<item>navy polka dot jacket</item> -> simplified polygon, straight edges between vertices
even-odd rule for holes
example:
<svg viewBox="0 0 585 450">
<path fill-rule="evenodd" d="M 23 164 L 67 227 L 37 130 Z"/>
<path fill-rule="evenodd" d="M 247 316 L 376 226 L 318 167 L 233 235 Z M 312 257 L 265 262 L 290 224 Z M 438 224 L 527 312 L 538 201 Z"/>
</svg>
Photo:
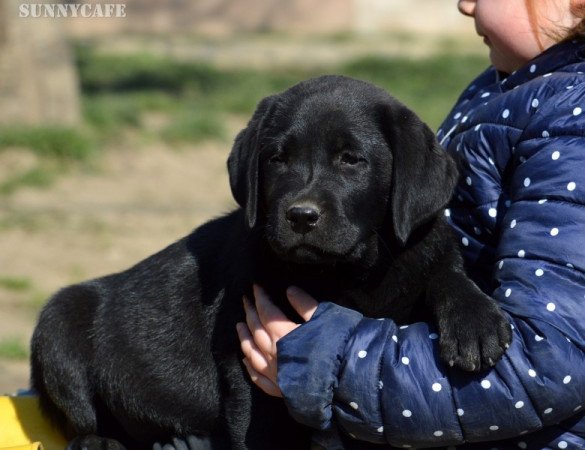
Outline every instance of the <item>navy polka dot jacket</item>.
<svg viewBox="0 0 585 450">
<path fill-rule="evenodd" d="M 404 448 L 421 448 L 455 446 L 466 448 L 585 449 L 585 74 L 585 44 L 574 41 L 556 45 L 504 80 L 493 68 L 488 69 L 464 92 L 438 133 L 438 139 L 448 151 L 462 161 L 462 178 L 446 215 L 460 235 L 466 260 L 476 282 L 498 301 L 509 316 L 514 332 L 513 343 L 503 358 L 491 371 L 477 375 L 459 372 L 439 363 L 436 331 L 425 322 L 399 327 L 390 320 L 374 320 L 327 302 L 320 305 L 313 319 L 278 342 L 279 382 L 291 414 L 299 421 L 321 430 L 332 430 L 334 424 L 354 439 Z"/>
</svg>

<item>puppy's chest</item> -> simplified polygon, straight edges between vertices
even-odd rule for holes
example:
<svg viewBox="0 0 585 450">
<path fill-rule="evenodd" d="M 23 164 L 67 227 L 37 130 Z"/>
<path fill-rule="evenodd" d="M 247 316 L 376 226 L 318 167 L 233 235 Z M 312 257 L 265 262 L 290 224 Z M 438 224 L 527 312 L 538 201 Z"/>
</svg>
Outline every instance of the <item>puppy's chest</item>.
<svg viewBox="0 0 585 450">
<path fill-rule="evenodd" d="M 331 302 L 358 311 L 368 318 L 390 318 L 400 325 L 428 319 L 429 315 L 425 305 L 425 287 L 413 285 L 409 286 L 404 284 L 398 285 L 381 283 L 375 286 L 363 286 L 343 289 L 340 283 L 321 283 L 317 285 L 297 284 L 309 292 L 319 301 Z M 281 306 L 289 313 L 292 309 L 282 294 L 280 300 Z"/>
<path fill-rule="evenodd" d="M 426 283 L 412 271 L 397 270 L 393 267 L 386 266 L 366 274 L 358 274 L 344 270 L 326 270 L 320 271 L 313 268 L 306 270 L 269 270 L 268 273 L 257 274 L 255 281 L 264 286 L 273 300 L 290 318 L 297 318 L 285 295 L 287 287 L 293 285 L 299 286 L 320 302 L 327 301 L 358 311 L 366 317 L 375 318 L 389 318 L 401 325 L 427 319 L 428 315 L 425 306 Z"/>
<path fill-rule="evenodd" d="M 405 292 L 403 289 L 381 288 L 373 292 L 361 290 L 356 290 L 342 294 L 336 303 L 349 308 L 354 309 L 360 312 L 365 316 L 371 318 L 386 318 L 394 320 L 398 325 L 413 323 L 413 322 L 427 319 L 429 315 L 426 310 L 425 303 L 424 292 L 417 288 Z"/>
</svg>

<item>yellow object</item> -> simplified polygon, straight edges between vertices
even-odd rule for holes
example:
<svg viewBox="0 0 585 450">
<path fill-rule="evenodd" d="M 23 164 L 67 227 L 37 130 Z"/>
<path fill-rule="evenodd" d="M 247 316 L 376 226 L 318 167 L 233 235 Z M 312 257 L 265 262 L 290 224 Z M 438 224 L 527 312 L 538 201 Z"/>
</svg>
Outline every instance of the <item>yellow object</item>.
<svg viewBox="0 0 585 450">
<path fill-rule="evenodd" d="M 63 450 L 68 446 L 65 438 L 41 413 L 39 406 L 38 398 L 34 396 L 0 396 L 0 450 Z"/>
<path fill-rule="evenodd" d="M 17 446 L 5 447 L 1 447 L 2 450 L 43 450 L 43 446 L 39 443 L 33 443 L 35 444 L 30 444 Z"/>
</svg>

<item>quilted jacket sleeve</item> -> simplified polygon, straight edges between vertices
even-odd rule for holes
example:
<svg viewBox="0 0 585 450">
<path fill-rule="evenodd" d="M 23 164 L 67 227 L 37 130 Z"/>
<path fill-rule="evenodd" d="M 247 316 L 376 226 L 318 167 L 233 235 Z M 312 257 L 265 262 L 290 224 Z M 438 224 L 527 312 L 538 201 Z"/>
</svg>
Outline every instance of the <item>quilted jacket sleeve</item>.
<svg viewBox="0 0 585 450">
<path fill-rule="evenodd" d="M 581 114 L 585 115 L 584 98 L 567 92 L 555 97 L 533 117 L 517 143 L 506 187 L 510 201 L 509 208 L 497 218 L 500 232 L 494 274 L 496 288 L 493 294 L 508 315 L 513 328 L 513 342 L 502 360 L 490 371 L 477 375 L 462 373 L 442 365 L 439 360 L 437 333 L 424 322 L 398 328 L 392 321 L 367 319 L 332 304 L 321 305 L 313 319 L 279 342 L 279 382 L 290 410 L 297 420 L 323 430 L 330 426 L 332 416 L 344 431 L 361 440 L 398 446 L 427 447 L 497 440 L 521 435 L 553 425 L 585 411 L 585 131 Z M 567 449 L 564 439 L 557 447 Z"/>
</svg>

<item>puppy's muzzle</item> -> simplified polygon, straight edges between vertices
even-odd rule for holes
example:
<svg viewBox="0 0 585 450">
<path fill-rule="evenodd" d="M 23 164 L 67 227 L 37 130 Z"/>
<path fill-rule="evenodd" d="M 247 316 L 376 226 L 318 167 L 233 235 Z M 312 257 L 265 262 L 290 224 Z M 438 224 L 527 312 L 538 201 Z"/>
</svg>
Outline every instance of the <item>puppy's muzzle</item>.
<svg viewBox="0 0 585 450">
<path fill-rule="evenodd" d="M 304 234 L 307 233 L 316 227 L 322 214 L 314 205 L 292 205 L 287 211 L 285 216 L 293 231 L 300 234 Z"/>
</svg>

